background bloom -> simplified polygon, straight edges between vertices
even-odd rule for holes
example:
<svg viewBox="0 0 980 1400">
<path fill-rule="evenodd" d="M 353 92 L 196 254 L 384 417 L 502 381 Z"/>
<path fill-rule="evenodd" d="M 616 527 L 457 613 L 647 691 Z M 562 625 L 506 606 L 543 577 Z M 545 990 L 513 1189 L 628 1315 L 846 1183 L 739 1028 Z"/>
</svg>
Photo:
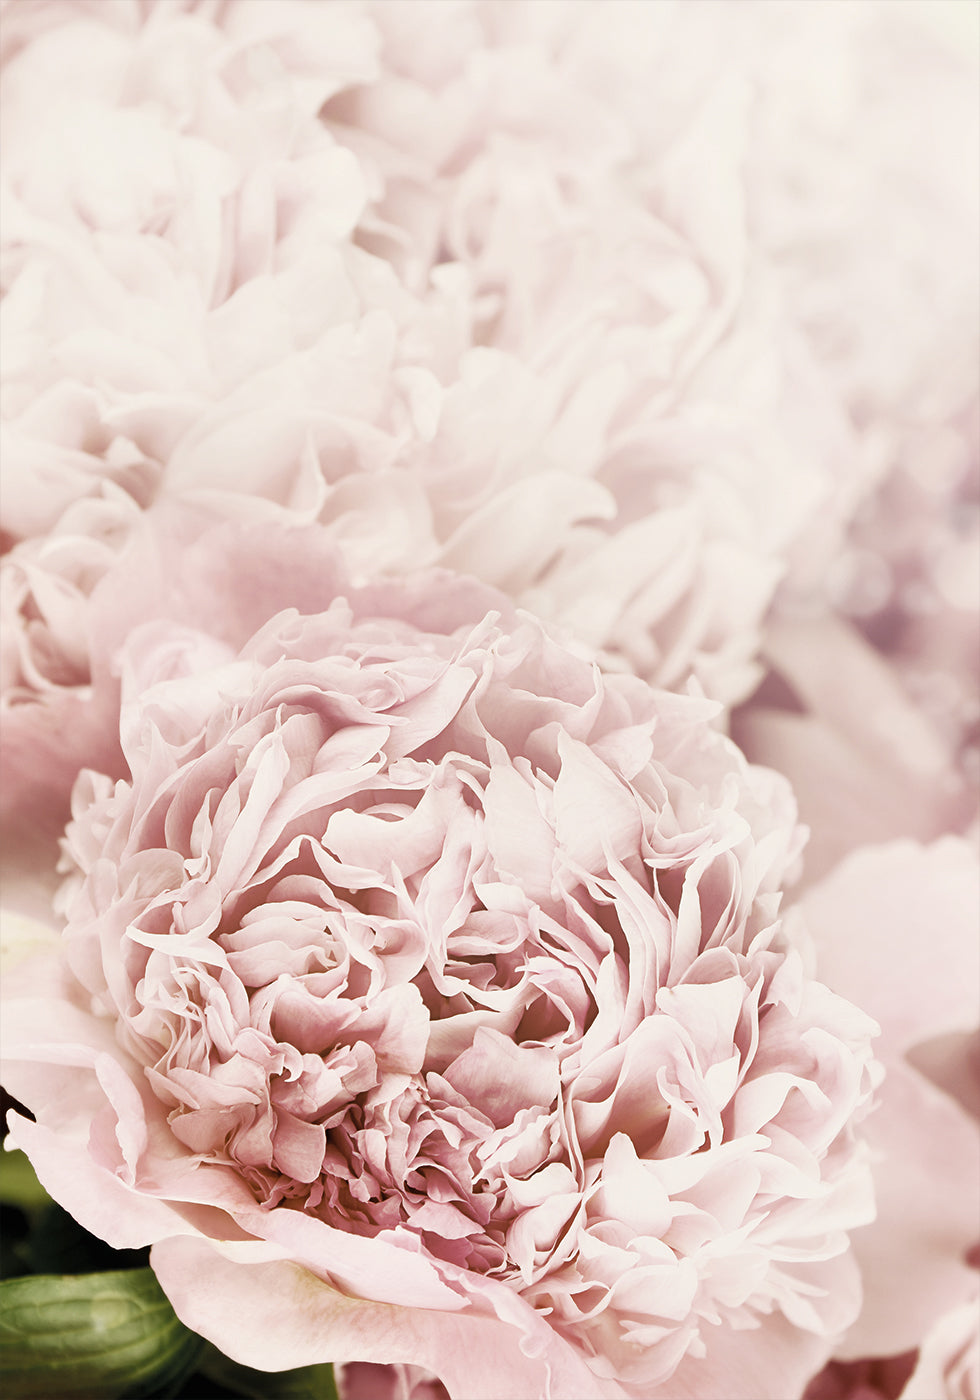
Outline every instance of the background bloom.
<svg viewBox="0 0 980 1400">
<path fill-rule="evenodd" d="M 777 924 L 778 888 L 800 849 L 789 792 L 775 774 L 751 768 L 709 722 L 712 706 L 602 674 L 492 597 L 453 592 L 446 578 L 321 596 L 327 610 L 276 612 L 240 649 L 225 640 L 286 587 L 299 599 L 322 573 L 322 537 L 224 528 L 182 548 L 186 601 L 207 573 L 212 591 L 193 628 L 165 617 L 134 630 L 122 650 L 124 782 L 82 773 L 66 838 L 61 956 L 31 962 L 5 1013 L 9 1087 L 39 1118 L 14 1129 L 52 1193 L 110 1243 L 155 1242 L 154 1265 L 181 1316 L 240 1360 L 270 1368 L 326 1359 L 422 1364 L 467 1397 L 480 1371 L 487 1393 L 651 1395 L 667 1380 L 685 1391 L 726 1369 L 745 1398 L 802 1384 L 855 1313 L 845 1234 L 870 1208 L 852 1130 L 871 1089 L 867 1018 L 808 977 Z M 259 1336 L 249 1321 L 260 1295 L 273 1320 Z M 244 552 L 251 559 L 249 594 L 235 596 Z"/>
<path fill-rule="evenodd" d="M 10 544 L 50 533 L 72 502 L 119 487 L 142 506 L 159 493 L 220 499 L 224 512 L 320 520 L 358 575 L 438 564 L 475 574 L 576 635 L 614 664 L 671 686 L 695 672 L 708 694 L 732 705 L 754 688 L 766 614 L 781 580 L 796 600 L 867 598 L 865 553 L 844 542 L 858 513 L 886 483 L 940 457 L 958 481 L 969 453 L 976 391 L 970 374 L 934 376 L 931 366 L 969 365 L 977 349 L 958 269 L 972 268 L 977 219 L 969 180 L 973 72 L 928 20 L 937 3 L 860 6 L 715 5 L 419 3 L 73 4 L 15 0 L 5 8 L 6 489 L 0 522 Z M 898 226 L 908 233 L 894 259 L 879 257 Z"/>
<path fill-rule="evenodd" d="M 878 1019 L 882 1032 L 878 1053 L 886 1071 L 877 1106 L 866 1125 L 876 1183 L 876 1219 L 853 1233 L 864 1286 L 862 1312 L 840 1350 L 844 1358 L 890 1356 L 920 1345 L 943 1314 L 973 1300 L 977 1289 L 976 1248 L 980 1234 L 980 1146 L 976 1121 L 980 1107 L 980 1019 L 977 929 L 980 924 L 980 867 L 973 842 L 949 836 L 927 847 L 906 841 L 856 851 L 804 896 L 800 907 L 814 938 L 820 973 L 836 991 L 852 997 Z"/>
<path fill-rule="evenodd" d="M 938 1319 L 924 1340 L 921 1349 L 883 1360 L 831 1364 L 812 1381 L 805 1391 L 804 1400 L 929 1400 L 938 1396 L 942 1400 L 973 1400 L 980 1392 L 980 1333 L 977 1326 L 978 1299 L 972 1298 Z"/>
<path fill-rule="evenodd" d="M 978 237 L 975 15 L 939 0 L 853 5 L 483 0 L 3 0 L 3 498 L 0 502 L 3 942 L 24 960 L 12 985 L 11 1080 L 40 1117 L 18 1128 L 57 1196 L 115 1243 L 156 1242 L 155 1266 L 192 1324 L 258 1365 L 339 1358 L 347 1400 L 372 1387 L 398 1400 L 472 1394 L 481 1357 L 488 1395 L 788 1396 L 834 1351 L 806 1400 L 978 1388 L 963 1328 L 976 1291 L 978 1037 L 975 983 L 976 806 L 980 511 L 975 247 Z M 869 1097 L 868 1024 L 840 995 L 879 1017 L 888 1078 L 869 1130 L 880 1217 L 871 1224 L 852 1133 Z M 789 777 L 811 834 L 804 895 L 783 932 L 777 891 L 796 871 L 800 839 L 786 788 L 719 737 L 728 727 L 749 758 Z M 824 989 L 803 970 L 793 920 L 809 923 Z M 57 842 L 69 818 L 58 919 L 51 921 Z M 861 1314 L 845 1232 L 852 1225 L 865 1293 Z"/>
<path fill-rule="evenodd" d="M 939 1395 L 945 1400 L 971 1400 L 980 1394 L 980 1338 L 977 1327 L 978 1300 L 975 1296 L 940 1319 L 924 1340 L 916 1368 L 903 1394 L 903 1400 L 926 1400 L 926 1396 Z"/>
</svg>

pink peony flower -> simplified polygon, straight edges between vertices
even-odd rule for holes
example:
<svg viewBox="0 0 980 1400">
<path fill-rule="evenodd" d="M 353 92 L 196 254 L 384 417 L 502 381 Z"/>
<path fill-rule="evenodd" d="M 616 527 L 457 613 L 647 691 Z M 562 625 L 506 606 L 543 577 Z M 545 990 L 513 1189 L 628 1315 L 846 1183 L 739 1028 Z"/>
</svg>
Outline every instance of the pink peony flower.
<svg viewBox="0 0 980 1400">
<path fill-rule="evenodd" d="M 899 669 L 863 636 L 852 621 L 824 611 L 815 615 L 773 618 L 764 649 L 772 670 L 752 699 L 733 713 L 731 734 L 753 761 L 771 765 L 789 777 L 810 833 L 806 866 L 806 879 L 820 879 L 855 849 L 906 837 L 929 843 L 945 833 L 965 833 L 976 815 L 977 800 L 957 725 L 943 726 L 911 696 Z M 958 668 L 955 691 L 962 695 L 966 685 L 965 669 Z"/>
<path fill-rule="evenodd" d="M 866 1127 L 876 1185 L 877 1218 L 853 1233 L 854 1251 L 862 1269 L 864 1305 L 837 1353 L 845 1359 L 891 1356 L 921 1345 L 944 1314 L 976 1299 L 976 1249 L 980 1235 L 980 1139 L 976 1122 L 980 1105 L 980 966 L 980 865 L 972 843 L 950 836 L 926 847 L 906 840 L 854 852 L 827 877 L 807 891 L 800 906 L 814 940 L 818 973 L 840 994 L 854 998 L 881 1024 L 879 1055 L 886 1071 L 878 1104 Z"/>
<path fill-rule="evenodd" d="M 584 105 L 577 63 L 556 72 L 556 52 L 578 34 L 578 19 L 538 33 L 532 6 L 511 33 L 488 6 L 465 7 L 447 27 L 442 7 L 370 7 L 241 0 L 229 5 L 65 6 L 10 6 L 7 70 L 8 472 L 4 527 L 16 538 L 52 529 L 66 505 L 142 459 L 158 469 L 168 493 L 221 495 L 227 509 L 277 509 L 320 518 L 343 544 L 353 568 L 400 570 L 424 562 L 463 567 L 557 618 L 577 617 L 580 636 L 666 683 L 681 680 L 694 663 L 713 693 L 745 692 L 761 614 L 779 570 L 744 510 L 713 506 L 697 460 L 708 456 L 710 430 L 693 420 L 662 434 L 655 420 L 724 329 L 739 291 L 742 236 L 734 170 L 741 148 L 730 96 L 696 104 L 696 125 L 641 200 L 627 186 L 634 133 L 615 103 L 615 75 Z M 726 145 L 724 225 L 703 215 L 706 147 L 716 168 Z M 413 48 L 438 60 L 409 77 L 400 74 L 399 23 Z M 383 139 L 391 123 L 412 143 L 412 159 Z M 637 453 L 662 463 L 645 484 L 636 470 Z M 766 536 L 784 528 L 768 492 Z M 411 210 L 425 204 L 428 233 L 422 238 Z M 40 463 L 49 486 L 42 499 L 34 488 Z"/>
<path fill-rule="evenodd" d="M 126 780 L 84 771 L 75 783 L 56 933 L 7 980 L 5 1085 L 37 1115 L 11 1129 L 54 1196 L 113 1245 L 154 1243 L 153 1265 L 182 1318 L 239 1360 L 271 1370 L 322 1360 L 420 1365 L 458 1396 L 684 1396 L 781 1397 L 799 1391 L 857 1310 L 846 1231 L 869 1217 L 866 1172 L 853 1135 L 872 1083 L 867 1017 L 808 977 L 778 923 L 779 889 L 800 849 L 788 787 L 774 774 L 751 768 L 711 724 L 710 703 L 651 691 L 635 678 L 603 675 L 494 595 L 439 574 L 415 583 L 353 589 L 334 577 L 320 534 L 227 528 L 184 539 L 166 615 L 123 634 L 120 733 Z M 152 538 L 114 576 L 121 615 L 152 565 Z"/>
<path fill-rule="evenodd" d="M 810 346 L 850 423 L 864 464 L 863 480 L 839 481 L 844 496 L 857 489 L 858 498 L 910 456 L 944 458 L 962 444 L 962 410 L 976 410 L 980 271 L 971 252 L 980 237 L 980 131 L 974 118 L 980 59 L 975 11 L 947 0 L 889 0 L 861 5 L 747 5 L 758 41 L 748 61 L 757 77 L 757 123 L 749 160 L 755 231 L 761 249 L 779 270 L 789 312 Z"/>
<path fill-rule="evenodd" d="M 593 647 L 608 663 L 673 687 L 694 671 L 707 693 L 731 705 L 755 685 L 764 618 L 783 573 L 821 578 L 842 530 L 886 466 L 868 447 L 850 386 L 798 302 L 854 242 L 832 224 L 817 266 L 809 266 L 796 229 L 824 210 L 823 173 L 842 168 L 844 187 L 878 188 L 879 147 L 845 142 L 823 107 L 842 61 L 863 71 L 877 52 L 873 27 L 798 11 L 802 38 L 753 6 L 606 5 L 292 3 L 288 0 L 119 4 L 15 0 L 5 17 L 7 370 L 5 531 L 17 540 L 53 531 L 67 505 L 117 482 L 143 503 L 147 475 L 165 494 L 220 500 L 226 513 L 321 520 L 357 575 L 437 564 L 473 573 Z M 807 146 L 811 118 L 829 127 L 816 178 L 795 189 L 782 142 Z M 963 77 L 950 57 L 951 82 L 924 81 L 922 101 L 944 117 L 962 101 Z M 965 223 L 941 182 L 935 213 L 957 247 Z M 904 101 L 918 74 L 899 52 L 892 67 Z M 798 101 L 798 64 L 812 67 L 811 109 Z M 830 304 L 831 329 L 851 326 L 847 299 Z M 831 541 L 811 539 L 812 518 L 834 521 Z M 874 99 L 857 83 L 853 129 Z M 881 357 L 912 340 L 908 332 L 889 337 Z M 893 394 L 875 420 L 892 429 Z M 924 160 L 916 146 L 901 194 Z M 946 401 L 926 426 L 946 430 Z"/>
<path fill-rule="evenodd" d="M 902 1395 L 902 1400 L 930 1400 L 937 1395 L 942 1400 L 976 1400 L 980 1395 L 980 1298 L 974 1296 L 941 1318 L 923 1341 L 916 1367 Z"/>
<path fill-rule="evenodd" d="M 802 1400 L 976 1400 L 980 1393 L 980 1298 L 974 1296 L 938 1319 L 923 1341 L 921 1349 L 891 1358 L 861 1362 L 831 1363 L 807 1387 Z"/>
<path fill-rule="evenodd" d="M 32 910 L 51 898 L 57 843 L 69 815 L 70 788 L 77 769 L 87 764 L 121 777 L 122 759 L 118 737 L 118 686 L 100 642 L 105 615 L 103 602 L 113 609 L 113 599 L 101 585 L 127 543 L 141 512 L 128 494 L 109 486 L 103 499 L 79 499 L 48 536 L 22 541 L 0 559 L 0 756 L 5 781 L 0 786 L 0 865 L 6 906 Z"/>
<path fill-rule="evenodd" d="M 923 840 L 966 829 L 977 815 L 980 588 L 980 460 L 976 245 L 980 232 L 976 105 L 977 70 L 976 12 L 956 4 L 769 7 L 756 143 L 751 147 L 758 236 L 783 277 L 785 304 L 844 416 L 852 452 L 839 483 L 838 499 L 797 539 L 762 650 L 770 676 L 735 721 L 734 733 L 752 759 L 777 766 L 791 778 L 812 836 L 807 875 L 823 874 L 858 845 L 908 836 Z M 800 43 L 802 17 L 813 50 Z M 891 258 L 880 257 L 885 241 L 895 242 Z"/>
<path fill-rule="evenodd" d="M 949 773 L 973 785 L 980 774 L 980 654 L 976 644 L 980 628 L 980 420 L 977 409 L 960 425 L 914 437 L 876 495 L 867 501 L 852 527 L 829 580 L 829 599 L 888 664 L 900 689 L 921 716 L 920 728 L 933 734 L 933 746 L 942 753 Z"/>
</svg>

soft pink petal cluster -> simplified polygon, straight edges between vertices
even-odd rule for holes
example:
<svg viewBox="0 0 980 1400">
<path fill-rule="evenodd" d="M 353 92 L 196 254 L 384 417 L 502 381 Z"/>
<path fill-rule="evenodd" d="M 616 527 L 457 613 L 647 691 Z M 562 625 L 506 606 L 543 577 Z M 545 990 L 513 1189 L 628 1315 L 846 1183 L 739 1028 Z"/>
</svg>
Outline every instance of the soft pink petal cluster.
<svg viewBox="0 0 980 1400">
<path fill-rule="evenodd" d="M 276 547 L 223 531 L 203 534 L 197 556 L 225 588 L 199 607 L 196 628 L 163 617 L 133 630 L 121 652 L 123 782 L 89 771 L 78 777 L 65 844 L 64 931 L 48 972 L 38 960 L 4 1013 L 8 1086 L 38 1117 L 14 1131 L 58 1199 L 116 1244 L 156 1240 L 155 1266 L 181 1315 L 233 1354 L 266 1366 L 284 1364 L 234 1316 L 250 1270 L 234 1266 L 215 1291 L 190 1261 L 265 1240 L 263 1260 L 302 1263 L 319 1319 L 298 1357 L 425 1364 L 458 1396 L 472 1396 L 474 1360 L 454 1344 L 471 1326 L 488 1394 L 650 1396 L 677 1371 L 684 1385 L 754 1329 L 764 1353 L 768 1327 L 797 1337 L 788 1371 L 775 1369 L 767 1384 L 803 1383 L 858 1308 L 845 1232 L 869 1217 L 867 1174 L 853 1131 L 872 1090 L 868 1018 L 809 977 L 779 928 L 779 887 L 800 851 L 791 796 L 778 775 L 750 767 L 709 722 L 715 706 L 600 672 L 494 598 L 455 593 L 449 577 L 330 594 L 316 568 L 326 610 L 277 612 L 239 649 L 226 641 L 295 572 L 298 596 L 323 555 L 319 535 L 289 534 Z M 406 1340 L 371 1330 L 392 1309 L 408 1315 Z M 234 594 L 247 551 L 251 604 Z"/>
<path fill-rule="evenodd" d="M 760 243 L 780 272 L 788 309 L 846 417 L 850 454 L 841 460 L 840 501 L 818 514 L 795 551 L 762 647 L 770 678 L 734 729 L 748 753 L 790 775 L 813 838 L 806 873 L 816 877 L 861 844 L 909 836 L 928 842 L 947 831 L 965 831 L 976 817 L 980 750 L 980 377 L 980 267 L 971 250 L 980 242 L 980 127 L 976 120 L 980 46 L 975 10 L 955 4 L 766 5 L 766 42 L 759 45 L 760 119 L 751 151 Z M 799 44 L 801 23 L 809 28 L 810 54 Z"/>
<path fill-rule="evenodd" d="M 958 268 L 971 235 L 959 212 L 961 186 L 940 163 L 928 200 L 917 186 L 921 148 L 851 141 L 884 82 L 893 112 L 912 85 L 943 127 L 970 128 L 962 65 L 887 5 L 888 20 L 855 24 L 843 7 L 796 7 L 789 27 L 761 5 L 407 3 L 358 4 L 263 0 L 156 4 L 12 0 L 5 12 L 6 471 L 2 526 L 14 542 L 50 532 L 73 500 L 95 494 L 129 517 L 112 484 L 144 506 L 157 491 L 222 497 L 226 511 L 316 517 L 340 543 L 355 573 L 439 563 L 479 575 L 628 668 L 669 686 L 696 672 L 708 693 L 730 704 L 751 689 L 765 611 L 786 569 L 819 579 L 841 527 L 892 462 L 880 439 L 898 431 L 907 381 L 920 363 L 963 359 L 962 317 L 937 318 L 934 304 L 963 304 Z M 883 265 L 876 248 L 917 199 L 934 211 L 950 254 L 912 248 L 909 287 L 932 275 L 924 301 L 894 308 L 903 328 L 844 360 L 827 340 L 851 334 L 855 283 Z M 812 110 L 800 97 L 801 65 L 811 88 L 849 94 L 844 114 L 824 100 L 811 175 L 798 180 L 795 151 L 811 145 Z M 860 395 L 878 356 L 888 360 L 892 397 Z M 870 187 L 866 236 L 855 239 L 847 196 Z M 963 396 L 932 409 L 925 430 L 949 433 Z M 836 172 L 844 228 L 826 219 L 825 173 Z M 918 327 L 949 327 L 941 358 Z M 884 200 L 874 173 L 885 156 L 895 171 Z M 894 25 L 908 40 L 877 43 Z"/>
<path fill-rule="evenodd" d="M 980 1212 L 977 797 L 980 592 L 976 66 L 964 6 L 941 0 L 779 0 L 0 0 L 4 492 L 0 504 L 0 811 L 11 944 L 31 954 L 9 980 L 5 1082 L 39 1117 L 15 1128 L 53 1195 L 114 1244 L 155 1242 L 154 1265 L 183 1317 L 243 1361 L 270 1368 L 336 1360 L 344 1400 L 641 1399 L 980 1400 L 975 1326 Z M 868 1013 L 880 1024 L 885 1081 L 868 1124 Z M 802 843 L 786 778 L 810 832 L 801 898 L 779 910 Z M 55 853 L 69 816 L 58 919 L 51 916 Z"/>
</svg>

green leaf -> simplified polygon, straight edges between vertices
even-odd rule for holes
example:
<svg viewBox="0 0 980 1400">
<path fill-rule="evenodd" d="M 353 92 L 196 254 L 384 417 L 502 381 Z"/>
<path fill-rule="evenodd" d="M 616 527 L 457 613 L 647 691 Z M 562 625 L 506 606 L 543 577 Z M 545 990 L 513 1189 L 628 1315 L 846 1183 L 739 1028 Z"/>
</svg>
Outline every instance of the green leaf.
<svg viewBox="0 0 980 1400">
<path fill-rule="evenodd" d="M 7 1400 L 136 1400 L 155 1391 L 171 1389 L 195 1368 L 204 1343 L 180 1323 L 150 1268 L 74 1276 L 37 1276 L 0 1282 L 0 1388 Z"/>
<path fill-rule="evenodd" d="M 198 1363 L 198 1370 L 209 1379 L 249 1400 L 339 1400 L 332 1366 L 327 1363 L 278 1372 L 265 1372 L 246 1367 L 231 1360 L 209 1344 L 205 1349 Z"/>
<path fill-rule="evenodd" d="M 26 1155 L 19 1150 L 0 1152 L 0 1202 L 18 1207 L 28 1214 L 46 1206 L 50 1199 L 37 1179 L 32 1165 Z"/>
</svg>

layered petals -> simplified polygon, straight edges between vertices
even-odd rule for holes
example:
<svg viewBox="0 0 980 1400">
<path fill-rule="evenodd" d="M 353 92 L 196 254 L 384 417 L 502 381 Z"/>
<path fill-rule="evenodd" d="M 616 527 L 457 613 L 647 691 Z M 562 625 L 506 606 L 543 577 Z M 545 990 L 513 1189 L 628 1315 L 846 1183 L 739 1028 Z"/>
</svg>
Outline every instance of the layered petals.
<svg viewBox="0 0 980 1400">
<path fill-rule="evenodd" d="M 779 887 L 799 856 L 792 798 L 776 775 L 752 768 L 711 724 L 713 706 L 602 672 L 490 595 L 445 594 L 447 576 L 340 590 L 341 571 L 313 567 L 323 536 L 257 534 L 249 552 L 252 593 L 237 592 L 242 533 L 224 527 L 186 544 L 182 595 L 120 642 L 122 782 L 88 770 L 75 783 L 58 904 L 64 931 L 30 1000 L 18 982 L 6 1017 L 10 1088 L 38 1117 L 13 1127 L 49 1189 L 90 1227 L 118 1242 L 153 1242 L 159 1273 L 183 1318 L 250 1365 L 258 1357 L 248 1301 L 281 1286 L 292 1322 L 264 1366 L 326 1359 L 419 1366 L 436 1373 L 452 1395 L 473 1395 L 472 1348 L 499 1358 L 485 1373 L 486 1395 L 646 1395 L 677 1375 L 709 1375 L 732 1330 L 758 1332 L 754 1356 L 782 1354 L 789 1328 L 800 1333 L 799 1365 L 815 1367 L 853 1317 L 857 1294 L 841 1281 L 849 1229 L 870 1217 L 867 1174 L 853 1135 L 874 1085 L 868 1018 L 812 979 L 778 925 Z M 320 590 L 321 611 L 275 610 L 292 571 L 292 597 Z"/>
</svg>

